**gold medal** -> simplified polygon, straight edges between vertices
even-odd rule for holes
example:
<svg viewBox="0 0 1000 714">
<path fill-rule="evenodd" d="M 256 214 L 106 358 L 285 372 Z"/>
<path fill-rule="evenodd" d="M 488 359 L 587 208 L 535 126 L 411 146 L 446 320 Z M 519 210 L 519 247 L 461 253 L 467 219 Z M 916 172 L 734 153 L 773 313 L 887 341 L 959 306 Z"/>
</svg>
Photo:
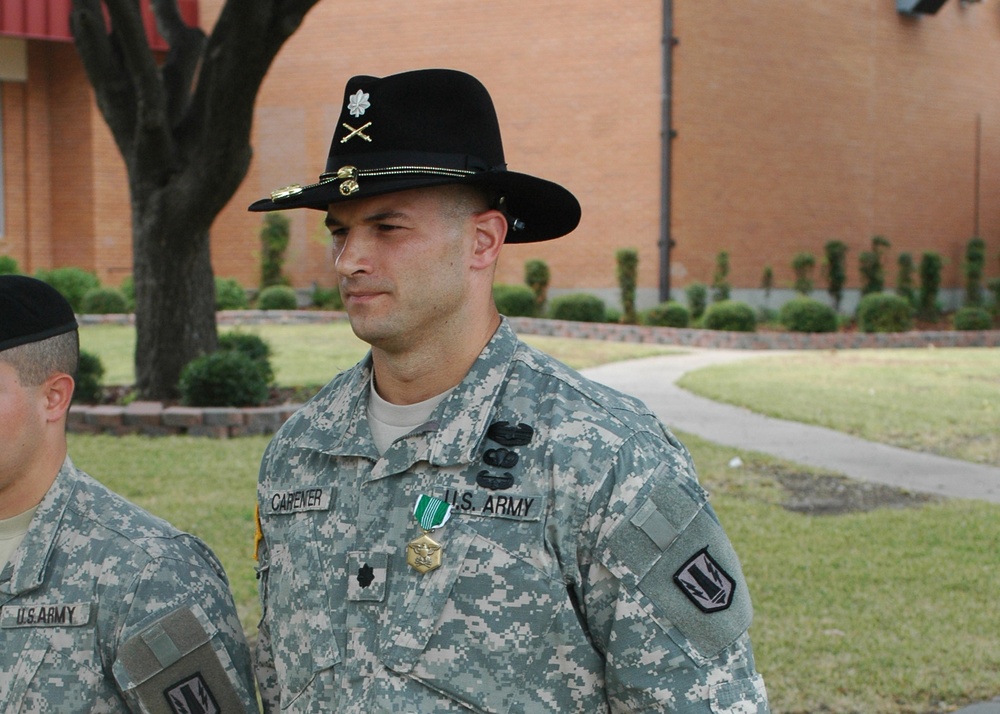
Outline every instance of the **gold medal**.
<svg viewBox="0 0 1000 714">
<path fill-rule="evenodd" d="M 414 539 L 408 544 L 406 559 L 408 565 L 423 574 L 439 567 L 442 561 L 441 552 L 442 546 L 434 540 L 426 533 Z"/>
<path fill-rule="evenodd" d="M 441 554 L 442 546 L 429 536 L 430 532 L 444 525 L 449 519 L 451 512 L 450 505 L 439 499 L 421 494 L 417 500 L 413 513 L 415 519 L 423 532 L 423 534 L 409 542 L 406 549 L 406 560 L 408 565 L 423 574 L 440 567 L 442 560 Z"/>
</svg>

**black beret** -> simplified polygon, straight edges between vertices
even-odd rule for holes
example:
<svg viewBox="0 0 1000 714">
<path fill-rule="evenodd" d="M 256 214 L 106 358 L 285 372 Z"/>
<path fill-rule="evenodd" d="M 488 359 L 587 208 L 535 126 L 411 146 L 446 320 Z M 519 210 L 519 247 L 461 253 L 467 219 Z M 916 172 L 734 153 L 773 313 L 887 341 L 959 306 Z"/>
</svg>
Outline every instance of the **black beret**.
<svg viewBox="0 0 1000 714">
<path fill-rule="evenodd" d="M 21 345 L 39 341 L 72 331 L 78 327 L 73 310 L 67 300 L 54 288 L 42 281 L 23 275 L 0 275 L 0 352 Z"/>
</svg>

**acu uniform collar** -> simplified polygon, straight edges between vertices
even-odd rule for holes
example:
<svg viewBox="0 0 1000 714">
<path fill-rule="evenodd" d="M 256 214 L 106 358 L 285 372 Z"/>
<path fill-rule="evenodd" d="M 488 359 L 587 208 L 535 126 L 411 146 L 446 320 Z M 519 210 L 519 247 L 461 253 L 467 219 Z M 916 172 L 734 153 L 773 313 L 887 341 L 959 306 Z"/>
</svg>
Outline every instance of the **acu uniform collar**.
<svg viewBox="0 0 1000 714">
<path fill-rule="evenodd" d="M 519 340 L 506 319 L 502 318 L 500 326 L 462 381 L 436 409 L 426 424 L 425 441 L 417 448 L 410 448 L 405 451 L 409 463 L 403 464 L 401 459 L 390 465 L 384 476 L 404 470 L 416 461 L 424 459 L 436 466 L 443 467 L 473 462 L 490 423 L 496 402 L 503 388 Z M 313 413 L 305 416 L 304 423 L 310 423 L 298 438 L 291 437 L 297 446 L 332 455 L 366 457 L 376 461 L 379 457 L 368 433 L 360 440 L 360 432 L 365 424 L 372 363 L 370 353 L 353 371 L 350 377 L 340 385 L 336 393 L 316 400 L 311 406 Z M 391 460 L 393 448 L 385 453 Z"/>
<path fill-rule="evenodd" d="M 76 471 L 68 455 L 54 482 L 38 506 L 34 517 L 20 546 L 14 555 L 24 554 L 11 562 L 3 572 L 10 573 L 10 580 L 0 580 L 0 592 L 11 595 L 16 595 L 33 590 L 44 583 L 46 570 L 65 512 L 76 488 L 76 480 L 71 477 Z"/>
</svg>

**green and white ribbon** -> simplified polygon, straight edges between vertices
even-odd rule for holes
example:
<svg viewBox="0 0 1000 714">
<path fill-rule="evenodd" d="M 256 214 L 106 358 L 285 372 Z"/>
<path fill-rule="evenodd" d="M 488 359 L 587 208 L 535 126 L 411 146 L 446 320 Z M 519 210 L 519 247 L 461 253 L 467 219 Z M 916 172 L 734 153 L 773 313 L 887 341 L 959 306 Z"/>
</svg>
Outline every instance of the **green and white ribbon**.
<svg viewBox="0 0 1000 714">
<path fill-rule="evenodd" d="M 448 503 L 437 498 L 421 494 L 417 499 L 414 509 L 413 514 L 421 528 L 426 531 L 432 531 L 444 525 L 450 517 L 452 508 Z"/>
</svg>

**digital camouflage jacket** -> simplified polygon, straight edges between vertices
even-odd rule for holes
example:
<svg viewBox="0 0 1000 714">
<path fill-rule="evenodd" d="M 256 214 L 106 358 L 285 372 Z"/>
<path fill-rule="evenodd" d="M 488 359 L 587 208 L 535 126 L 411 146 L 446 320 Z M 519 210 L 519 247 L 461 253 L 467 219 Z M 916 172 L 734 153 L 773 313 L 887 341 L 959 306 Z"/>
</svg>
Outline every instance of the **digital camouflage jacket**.
<svg viewBox="0 0 1000 714">
<path fill-rule="evenodd" d="M 264 454 L 257 494 L 263 540 L 257 545 L 263 615 L 259 630 L 257 675 L 266 711 L 327 712 L 660 712 L 764 714 L 769 710 L 763 680 L 756 671 L 748 634 L 752 609 L 739 561 L 696 479 L 689 453 L 640 402 L 590 381 L 519 341 L 505 320 L 461 384 L 439 405 L 429 421 L 378 456 L 366 420 L 371 357 L 337 377 L 283 426 Z M 421 495 L 451 505 L 450 517 L 437 528 L 431 519 L 419 524 L 413 512 Z"/>
<path fill-rule="evenodd" d="M 223 568 L 205 544 L 114 494 L 67 461 L 39 506 L 22 543 L 0 575 L 0 710 L 6 714 L 51 712 L 61 714 L 152 712 L 171 714 L 213 714 L 217 712 L 258 712 L 250 657 Z"/>
</svg>

